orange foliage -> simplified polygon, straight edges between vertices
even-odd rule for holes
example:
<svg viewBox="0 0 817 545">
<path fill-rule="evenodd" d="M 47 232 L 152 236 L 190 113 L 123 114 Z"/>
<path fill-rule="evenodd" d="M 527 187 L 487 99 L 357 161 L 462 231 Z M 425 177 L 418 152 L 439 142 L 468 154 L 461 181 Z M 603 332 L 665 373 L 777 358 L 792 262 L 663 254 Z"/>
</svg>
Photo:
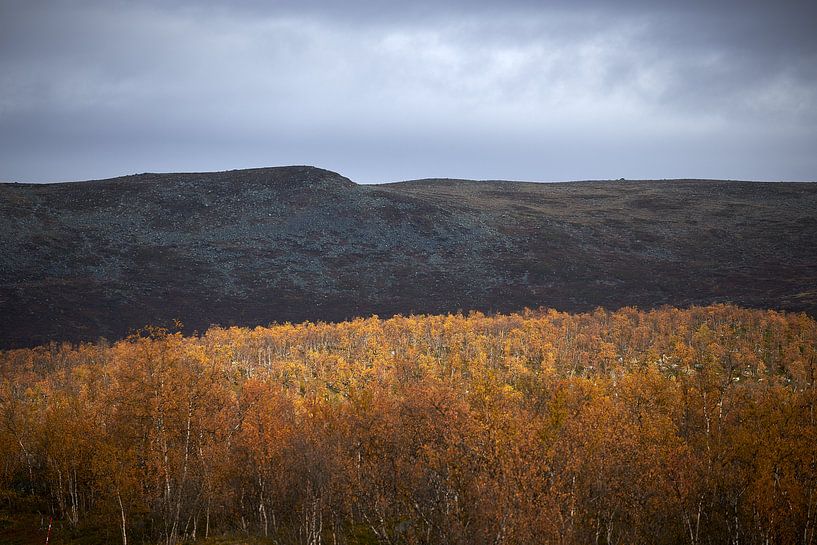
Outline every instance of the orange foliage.
<svg viewBox="0 0 817 545">
<path fill-rule="evenodd" d="M 480 314 L 359 319 L 341 324 L 310 323 L 250 329 L 216 327 L 199 337 L 186 337 L 153 327 L 113 345 L 58 345 L 0 353 L 0 486 L 8 498 L 32 497 L 67 526 L 104 525 L 123 542 L 160 541 L 169 545 L 229 531 L 265 537 L 280 543 L 498 544 L 503 543 L 816 543 L 817 510 L 817 437 L 815 373 L 817 366 L 817 323 L 806 316 L 714 306 L 684 310 L 668 308 L 649 312 L 626 309 L 574 315 L 549 311 L 493 316 Z"/>
</svg>

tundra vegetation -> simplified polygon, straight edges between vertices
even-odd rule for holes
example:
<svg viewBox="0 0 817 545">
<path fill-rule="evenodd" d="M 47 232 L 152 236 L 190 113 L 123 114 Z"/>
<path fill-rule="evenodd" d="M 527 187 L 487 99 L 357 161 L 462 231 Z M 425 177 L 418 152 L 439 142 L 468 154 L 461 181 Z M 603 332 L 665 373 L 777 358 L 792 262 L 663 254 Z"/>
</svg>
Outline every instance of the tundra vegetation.
<svg viewBox="0 0 817 545">
<path fill-rule="evenodd" d="M 351 544 L 700 543 L 817 543 L 817 388 L 817 322 L 807 315 L 717 306 L 641 311 L 632 308 L 576 314 L 545 310 L 490 316 L 479 313 L 358 319 L 341 323 L 282 324 L 255 328 L 213 328 L 196 337 L 151 326 L 117 343 L 59 344 L 0 352 L 0 487 L 5 513 L 38 512 L 53 517 L 66 536 L 94 533 L 104 542 L 177 544 L 222 536 L 280 544 Z"/>
<path fill-rule="evenodd" d="M 634 306 L 647 309 L 668 305 L 686 308 L 728 302 L 743 307 L 817 313 L 817 183 L 767 183 L 689 180 L 554 183 L 486 182 L 437 179 L 375 185 L 356 184 L 336 173 L 311 167 L 281 167 L 209 173 L 144 174 L 100 181 L 53 184 L 0 184 L 0 349 L 27 348 L 53 341 L 92 342 L 101 337 L 119 340 L 138 327 L 182 319 L 187 335 L 213 325 L 250 327 L 271 322 L 342 321 L 370 315 L 444 314 L 475 310 L 490 313 L 542 307 L 578 312 Z"/>
</svg>

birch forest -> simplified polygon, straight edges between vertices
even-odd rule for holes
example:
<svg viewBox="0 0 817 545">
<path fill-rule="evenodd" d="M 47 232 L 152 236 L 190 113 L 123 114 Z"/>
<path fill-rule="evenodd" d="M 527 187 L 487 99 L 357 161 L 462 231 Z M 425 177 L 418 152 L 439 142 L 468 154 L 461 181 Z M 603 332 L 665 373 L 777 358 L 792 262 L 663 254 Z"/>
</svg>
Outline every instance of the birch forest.
<svg viewBox="0 0 817 545">
<path fill-rule="evenodd" d="M 597 311 L 578 315 L 542 310 L 491 316 L 481 314 L 368 318 L 339 323 L 280 324 L 255 328 L 214 328 L 194 337 L 150 326 L 117 343 L 67 344 L 0 352 L 0 507 L 7 513 L 28 513 L 53 522 L 65 536 L 94 534 L 111 543 L 172 545 L 225 538 L 284 545 L 424 544 L 483 545 L 536 543 L 569 544 L 817 544 L 817 388 L 817 322 L 808 316 L 719 305 L 687 309 Z"/>
</svg>

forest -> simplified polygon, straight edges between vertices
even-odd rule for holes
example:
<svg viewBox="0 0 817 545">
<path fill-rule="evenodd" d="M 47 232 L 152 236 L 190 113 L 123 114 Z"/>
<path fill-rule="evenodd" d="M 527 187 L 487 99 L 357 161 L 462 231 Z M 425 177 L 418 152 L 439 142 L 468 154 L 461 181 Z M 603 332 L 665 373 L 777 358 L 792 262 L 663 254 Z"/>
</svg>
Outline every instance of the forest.
<svg viewBox="0 0 817 545">
<path fill-rule="evenodd" d="M 66 535 L 92 534 L 109 543 L 174 545 L 231 536 L 260 543 L 317 545 L 360 544 L 599 544 L 674 543 L 817 544 L 817 388 L 817 322 L 807 315 L 717 305 L 682 309 L 596 311 L 579 315 L 539 309 L 507 315 L 468 314 L 361 318 L 341 323 L 278 324 L 251 329 L 214 327 L 199 335 L 185 336 L 171 328 L 147 327 L 120 341 L 0 351 L 0 508 L 6 517 L 33 512 L 63 528 Z"/>
</svg>

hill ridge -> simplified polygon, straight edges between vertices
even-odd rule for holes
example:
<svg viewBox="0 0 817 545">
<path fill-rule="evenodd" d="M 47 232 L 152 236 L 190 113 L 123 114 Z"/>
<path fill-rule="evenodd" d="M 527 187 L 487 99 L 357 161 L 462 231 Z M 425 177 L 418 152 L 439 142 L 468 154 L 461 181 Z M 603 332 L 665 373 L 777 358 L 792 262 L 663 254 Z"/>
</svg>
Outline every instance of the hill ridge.
<svg viewBox="0 0 817 545">
<path fill-rule="evenodd" d="M 114 177 L 83 180 L 38 183 L 9 181 L 0 183 L 0 187 L 5 186 L 35 186 L 39 187 L 84 184 L 96 184 L 132 182 L 140 182 L 208 180 L 219 179 L 238 176 L 242 177 L 250 175 L 267 175 L 279 178 L 286 176 L 290 176 L 290 181 L 297 180 L 301 181 L 308 180 L 336 181 L 347 186 L 359 185 L 336 172 L 323 168 L 306 165 L 289 165 L 288 166 L 258 167 L 217 171 L 163 172 L 147 172 L 128 174 Z M 302 178 L 292 178 L 298 175 Z"/>
<path fill-rule="evenodd" d="M 718 302 L 817 313 L 817 184 L 777 183 L 622 181 L 559 184 L 511 182 L 357 184 L 337 173 L 305 165 L 200 173 L 143 175 L 142 183 L 120 183 L 118 178 L 86 183 L 0 185 L 0 347 L 25 346 L 53 340 L 93 340 L 102 335 L 114 339 L 148 323 L 166 324 L 177 318 L 198 331 L 212 324 L 258 325 L 275 321 L 338 320 L 372 314 L 442 313 L 459 310 L 510 311 L 543 306 L 572 311 L 629 306 L 693 305 Z"/>
</svg>

